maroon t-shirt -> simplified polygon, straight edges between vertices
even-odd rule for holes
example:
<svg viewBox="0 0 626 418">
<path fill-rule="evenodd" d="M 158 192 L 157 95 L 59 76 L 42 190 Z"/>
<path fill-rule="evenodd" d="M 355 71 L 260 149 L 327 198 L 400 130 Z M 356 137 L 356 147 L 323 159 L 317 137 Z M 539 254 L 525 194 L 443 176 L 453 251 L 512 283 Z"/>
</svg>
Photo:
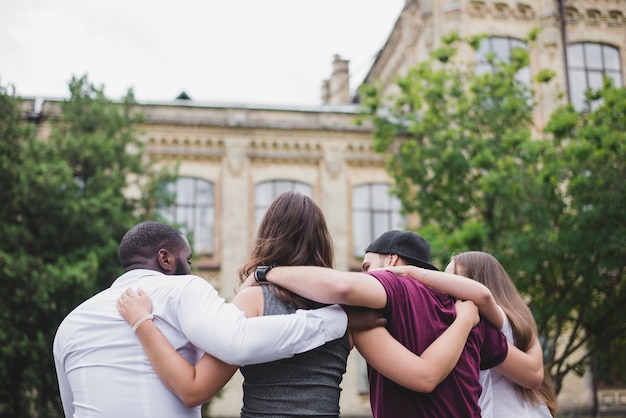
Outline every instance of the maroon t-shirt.
<svg viewBox="0 0 626 418">
<path fill-rule="evenodd" d="M 482 390 L 479 379 L 479 371 L 496 366 L 504 360 L 508 351 L 507 339 L 499 330 L 485 320 L 481 320 L 479 324 L 471 331 L 464 350 L 455 368 L 431 393 L 420 393 L 409 390 L 391 381 L 368 365 L 368 374 L 370 386 L 370 401 L 374 418 L 416 417 L 479 418 L 481 414 L 478 399 Z M 388 320 L 387 328 L 394 337 L 415 354 L 421 355 L 436 338 L 441 335 L 454 320 L 456 315 L 454 298 L 425 286 L 421 282 L 405 276 L 398 276 L 388 271 L 381 270 L 368 273 L 380 280 L 387 294 L 387 305 L 384 312 Z"/>
</svg>

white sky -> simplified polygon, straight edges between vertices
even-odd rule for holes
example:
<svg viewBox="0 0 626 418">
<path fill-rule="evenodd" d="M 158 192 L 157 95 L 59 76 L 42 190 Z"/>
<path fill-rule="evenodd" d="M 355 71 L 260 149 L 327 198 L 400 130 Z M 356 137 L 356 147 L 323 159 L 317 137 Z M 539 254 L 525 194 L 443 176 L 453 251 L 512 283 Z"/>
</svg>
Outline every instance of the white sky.
<svg viewBox="0 0 626 418">
<path fill-rule="evenodd" d="M 139 101 L 172 100 L 183 90 L 196 101 L 259 104 L 315 105 L 321 103 L 321 82 L 330 77 L 335 53 L 350 61 L 351 93 L 363 79 L 377 52 L 384 44 L 404 4 L 403 0 L 78 0 L 0 0 L 0 82 L 1 86 L 14 85 L 18 95 L 63 98 L 69 97 L 68 83 L 72 75 L 81 76 L 86 73 L 93 84 L 105 86 L 105 94 L 112 99 L 120 99 L 130 87 Z"/>
</svg>

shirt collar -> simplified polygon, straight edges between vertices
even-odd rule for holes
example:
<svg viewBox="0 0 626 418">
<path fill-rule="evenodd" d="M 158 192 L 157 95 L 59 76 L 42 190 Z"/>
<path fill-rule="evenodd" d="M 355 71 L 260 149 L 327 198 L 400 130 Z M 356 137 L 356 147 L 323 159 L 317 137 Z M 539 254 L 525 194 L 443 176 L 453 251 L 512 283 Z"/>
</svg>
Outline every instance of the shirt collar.
<svg viewBox="0 0 626 418">
<path fill-rule="evenodd" d="M 129 287 L 133 283 L 144 277 L 151 276 L 164 276 L 166 275 L 158 271 L 147 269 L 134 269 L 125 273 L 116 279 L 111 286 L 111 288 L 125 287 Z"/>
</svg>

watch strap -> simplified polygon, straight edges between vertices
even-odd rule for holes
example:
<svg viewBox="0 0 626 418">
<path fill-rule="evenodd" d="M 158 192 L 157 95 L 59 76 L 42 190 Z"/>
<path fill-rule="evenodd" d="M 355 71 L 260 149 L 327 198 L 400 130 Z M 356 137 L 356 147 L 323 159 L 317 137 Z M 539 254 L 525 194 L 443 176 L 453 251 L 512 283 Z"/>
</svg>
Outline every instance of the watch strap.
<svg viewBox="0 0 626 418">
<path fill-rule="evenodd" d="M 277 266 L 277 263 L 271 263 L 273 264 L 262 266 L 258 266 L 255 271 L 254 276 L 257 283 L 268 283 L 268 281 L 266 277 L 267 273 L 273 268 Z"/>
</svg>

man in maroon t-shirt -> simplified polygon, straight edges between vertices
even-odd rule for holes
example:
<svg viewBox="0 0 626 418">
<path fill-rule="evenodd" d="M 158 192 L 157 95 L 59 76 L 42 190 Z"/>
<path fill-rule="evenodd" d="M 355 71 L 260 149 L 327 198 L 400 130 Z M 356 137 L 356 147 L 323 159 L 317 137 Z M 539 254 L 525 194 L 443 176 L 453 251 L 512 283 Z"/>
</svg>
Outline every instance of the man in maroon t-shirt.
<svg viewBox="0 0 626 418">
<path fill-rule="evenodd" d="M 316 267 L 260 267 L 262 280 L 281 286 L 310 299 L 325 303 L 337 303 L 382 309 L 388 321 L 387 329 L 394 338 L 416 355 L 423 356 L 425 350 L 447 330 L 456 317 L 455 302 L 454 298 L 426 287 L 419 281 L 383 270 L 378 270 L 365 273 L 344 272 Z M 375 418 L 394 418 L 407 416 L 480 418 L 478 400 L 481 390 L 479 379 L 479 370 L 496 366 L 506 359 L 508 348 L 506 339 L 502 333 L 486 321 L 481 322 L 471 330 L 455 366 L 450 365 L 451 372 L 435 387 L 423 393 L 408 389 L 394 382 L 369 365 L 368 372 L 370 383 L 370 401 Z M 397 265 L 412 265 L 434 271 L 438 270 L 430 264 L 430 245 L 420 236 L 411 232 L 388 231 L 372 243 L 367 249 L 363 264 L 363 271 Z M 367 360 L 369 352 L 380 351 L 379 340 L 380 330 L 360 332 L 354 335 L 355 345 Z M 389 355 L 384 361 L 388 363 L 399 363 L 396 357 Z"/>
<path fill-rule="evenodd" d="M 432 417 L 481 417 L 481 412 L 477 402 L 482 390 L 479 379 L 479 370 L 496 366 L 505 360 L 508 350 L 507 342 L 502 333 L 488 321 L 481 321 L 470 333 L 460 358 L 451 373 L 430 393 L 415 392 L 398 385 L 368 365 L 368 376 L 370 384 L 370 401 L 374 417 L 387 418 L 405 416 L 409 410 L 411 416 Z M 419 355 L 451 324 L 455 317 L 455 300 L 450 296 L 425 286 L 420 281 L 404 276 L 399 276 L 384 270 L 369 272 L 382 284 L 387 295 L 387 304 L 384 311 L 390 333 L 411 351 Z M 430 263 L 430 246 L 424 238 L 410 231 L 389 231 L 383 234 L 367 247 L 362 270 L 398 265 L 412 265 L 430 270 L 439 270 Z"/>
<path fill-rule="evenodd" d="M 477 402 L 482 390 L 479 379 L 479 370 L 497 366 L 507 357 L 507 343 L 501 332 L 488 322 L 482 320 L 470 333 L 465 348 L 452 372 L 430 393 L 422 393 L 409 390 L 395 383 L 368 365 L 368 376 L 370 384 L 370 401 L 374 417 L 389 418 L 406 416 L 433 417 L 480 417 L 481 413 Z M 455 300 L 448 295 L 426 287 L 420 282 L 405 276 L 397 276 L 389 271 L 379 270 L 369 273 L 379 280 L 385 289 L 388 301 L 384 314 L 388 321 L 388 329 L 395 338 L 413 352 L 419 355 L 455 320 Z M 357 336 L 356 345 L 359 349 L 359 340 Z"/>
</svg>

